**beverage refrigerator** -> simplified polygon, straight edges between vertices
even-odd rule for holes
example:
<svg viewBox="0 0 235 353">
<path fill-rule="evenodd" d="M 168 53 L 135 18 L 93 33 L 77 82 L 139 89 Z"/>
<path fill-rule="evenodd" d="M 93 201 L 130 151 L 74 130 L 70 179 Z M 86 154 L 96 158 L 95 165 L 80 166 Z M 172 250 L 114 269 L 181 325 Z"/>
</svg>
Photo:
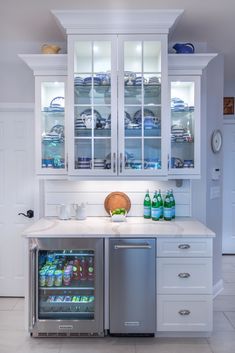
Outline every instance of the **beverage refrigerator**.
<svg viewBox="0 0 235 353">
<path fill-rule="evenodd" d="M 72 336 L 104 336 L 103 311 L 103 258 L 104 246 L 103 239 L 61 238 L 31 238 L 29 245 L 29 330 L 31 335 L 35 337 Z"/>
</svg>

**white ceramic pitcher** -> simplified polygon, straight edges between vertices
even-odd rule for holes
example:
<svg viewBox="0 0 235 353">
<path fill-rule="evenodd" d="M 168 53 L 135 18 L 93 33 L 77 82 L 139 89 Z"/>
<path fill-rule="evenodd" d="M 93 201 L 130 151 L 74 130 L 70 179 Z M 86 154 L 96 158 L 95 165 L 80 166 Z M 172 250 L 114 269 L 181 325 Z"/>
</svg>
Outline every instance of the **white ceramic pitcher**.
<svg viewBox="0 0 235 353">
<path fill-rule="evenodd" d="M 60 205 L 58 205 L 58 218 L 62 220 L 69 220 L 71 216 L 71 209 L 70 205 L 62 204 Z"/>
<path fill-rule="evenodd" d="M 78 220 L 82 220 L 86 219 L 86 208 L 84 203 L 79 204 L 81 205 L 75 204 L 73 204 L 73 207 L 75 211 L 75 218 Z"/>
</svg>

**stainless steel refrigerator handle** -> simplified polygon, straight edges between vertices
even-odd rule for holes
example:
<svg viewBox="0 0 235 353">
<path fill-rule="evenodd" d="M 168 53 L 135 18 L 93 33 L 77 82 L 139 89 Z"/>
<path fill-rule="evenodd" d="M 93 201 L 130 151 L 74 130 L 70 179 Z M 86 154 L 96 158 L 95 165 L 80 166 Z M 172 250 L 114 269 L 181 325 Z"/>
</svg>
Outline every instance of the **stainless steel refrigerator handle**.
<svg viewBox="0 0 235 353">
<path fill-rule="evenodd" d="M 116 173 L 116 154 L 114 151 L 113 156 L 113 172 Z"/>
<path fill-rule="evenodd" d="M 151 245 L 145 244 L 141 244 L 139 245 L 114 245 L 114 249 L 118 250 L 119 249 L 151 249 L 152 247 Z"/>
<path fill-rule="evenodd" d="M 35 259 L 36 247 L 35 247 L 31 249 L 30 250 L 30 259 L 29 257 L 30 264 L 29 269 L 30 267 L 29 282 L 29 293 L 30 297 L 29 316 L 29 329 L 32 330 L 35 324 L 36 319 L 35 314 L 35 283 L 35 271 L 36 271 L 35 267 L 36 263 Z"/>
</svg>

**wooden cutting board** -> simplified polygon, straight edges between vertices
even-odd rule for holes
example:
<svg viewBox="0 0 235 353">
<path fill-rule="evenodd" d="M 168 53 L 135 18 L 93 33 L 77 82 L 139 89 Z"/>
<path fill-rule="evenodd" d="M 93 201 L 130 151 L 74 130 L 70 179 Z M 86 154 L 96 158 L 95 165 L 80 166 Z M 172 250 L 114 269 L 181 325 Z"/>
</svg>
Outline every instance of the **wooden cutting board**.
<svg viewBox="0 0 235 353">
<path fill-rule="evenodd" d="M 106 211 L 110 216 L 110 211 L 112 211 L 117 208 L 125 208 L 128 213 L 131 207 L 131 202 L 129 198 L 125 193 L 121 192 L 113 192 L 109 194 L 108 195 L 105 199 L 104 204 L 104 206 Z"/>
</svg>

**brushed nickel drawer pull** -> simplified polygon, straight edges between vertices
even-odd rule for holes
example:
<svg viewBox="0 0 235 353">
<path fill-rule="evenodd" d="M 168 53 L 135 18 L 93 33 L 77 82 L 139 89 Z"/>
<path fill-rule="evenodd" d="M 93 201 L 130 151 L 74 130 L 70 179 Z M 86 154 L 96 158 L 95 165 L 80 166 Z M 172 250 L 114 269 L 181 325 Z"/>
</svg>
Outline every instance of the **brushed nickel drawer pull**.
<svg viewBox="0 0 235 353">
<path fill-rule="evenodd" d="M 178 277 L 183 278 L 189 278 L 190 276 L 190 274 L 188 273 L 180 273 L 179 272 Z"/>
<path fill-rule="evenodd" d="M 183 316 L 186 316 L 190 314 L 190 310 L 182 309 L 184 310 L 180 310 L 178 313 Z"/>
<path fill-rule="evenodd" d="M 178 248 L 181 249 L 189 249 L 190 247 L 190 245 L 188 244 L 182 244 L 178 245 Z"/>
</svg>

